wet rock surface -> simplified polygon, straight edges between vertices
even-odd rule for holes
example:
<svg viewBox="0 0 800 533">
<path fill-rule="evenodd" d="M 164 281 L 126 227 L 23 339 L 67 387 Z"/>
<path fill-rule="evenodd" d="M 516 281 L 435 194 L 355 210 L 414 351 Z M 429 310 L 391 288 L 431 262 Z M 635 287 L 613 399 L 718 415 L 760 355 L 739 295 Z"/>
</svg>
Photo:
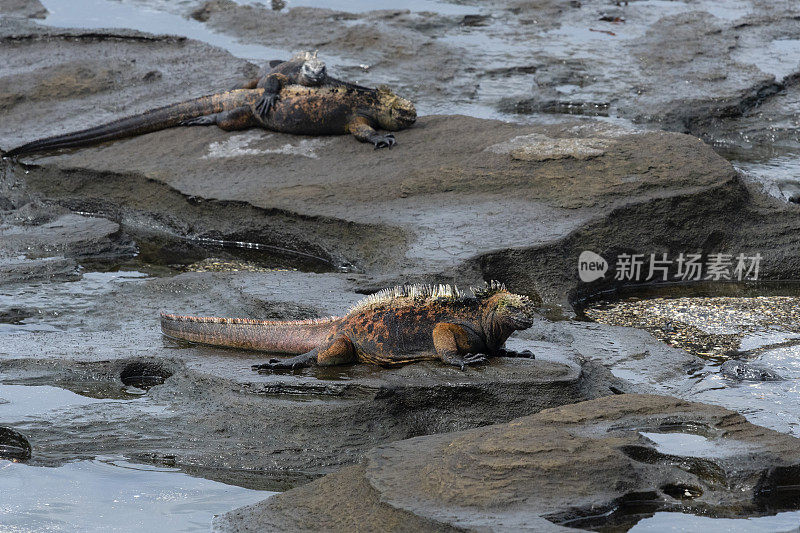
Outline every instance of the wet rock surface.
<svg viewBox="0 0 800 533">
<path fill-rule="evenodd" d="M 722 408 L 662 396 L 624 395 L 559 407 L 503 424 L 455 433 L 421 437 L 381 446 L 366 454 L 364 462 L 263 502 L 225 514 L 215 524 L 224 531 L 286 530 L 311 531 L 323 524 L 330 530 L 343 531 L 355 523 L 370 531 L 420 528 L 441 531 L 553 531 L 579 528 L 628 527 L 643 517 L 664 509 L 722 517 L 768 514 L 797 507 L 796 489 L 791 489 L 798 471 L 797 439 L 750 424 L 740 415 Z M 681 446 L 688 440 L 703 441 L 703 453 L 695 455 Z"/>
<path fill-rule="evenodd" d="M 0 228 L 0 245 L 7 254 L 25 254 L 32 258 L 59 254 L 70 257 L 90 257 L 99 258 L 107 254 L 120 255 L 133 255 L 134 249 L 132 243 L 126 250 L 121 247 L 115 247 L 112 240 L 119 231 L 119 225 L 104 218 L 87 217 L 71 213 L 62 215 L 52 220 L 41 224 L 25 226 L 9 225 Z"/>
<path fill-rule="evenodd" d="M 537 339 L 518 339 L 515 348 L 533 350 L 537 359 L 501 358 L 465 371 L 431 362 L 390 369 L 360 365 L 258 374 L 250 366 L 263 361 L 265 354 L 180 344 L 161 337 L 158 327 L 158 310 L 234 316 L 297 318 L 338 314 L 362 296 L 347 289 L 349 282 L 343 276 L 279 272 L 184 273 L 170 278 L 148 278 L 132 272 L 86 273 L 81 281 L 28 288 L 25 284 L 10 288 L 1 305 L 16 304 L 17 334 L 0 335 L 0 369 L 6 383 L 57 386 L 102 400 L 7 421 L 30 437 L 38 464 L 59 464 L 66 460 L 92 457 L 99 453 L 124 455 L 143 461 L 176 466 L 215 479 L 249 486 L 286 487 L 355 462 L 374 445 L 413 436 L 487 425 L 557 405 L 636 389 L 613 376 L 601 366 L 587 361 L 568 347 Z"/>
<path fill-rule="evenodd" d="M 753 0 L 720 4 L 714 1 L 676 2 L 654 6 L 651 2 L 635 1 L 614 5 L 598 0 L 575 2 L 523 1 L 492 5 L 463 6 L 464 12 L 450 12 L 443 4 L 439 13 L 399 9 L 349 13 L 308 7 L 280 8 L 213 0 L 191 7 L 188 15 L 214 29 L 246 41 L 293 49 L 314 48 L 336 58 L 333 67 L 349 78 L 372 84 L 390 81 L 423 105 L 435 109 L 445 97 L 452 105 L 493 106 L 510 112 L 533 112 L 621 116 L 674 130 L 713 135 L 719 121 L 736 120 L 793 85 L 800 66 L 791 56 L 800 34 L 794 19 L 799 13 L 798 6 Z M 325 26 L 324 36 L 315 30 Z"/>
<path fill-rule="evenodd" d="M 572 115 L 613 117 L 700 136 L 737 161 L 754 182 L 785 202 L 797 197 L 800 190 L 792 161 L 800 151 L 797 120 L 800 31 L 796 26 L 797 5 L 753 0 L 721 2 L 710 0 L 670 2 L 633 1 L 617 5 L 600 0 L 575 2 L 523 1 L 466 6 L 438 5 L 438 13 L 424 13 L 421 7 L 352 13 L 302 7 L 242 5 L 214 0 L 189 8 L 190 16 L 231 37 L 292 50 L 311 46 L 331 57 L 332 70 L 341 76 L 368 84 L 389 83 L 414 99 L 425 114 L 454 108 L 474 116 L 512 115 L 517 118 Z M 313 30 L 325 26 L 324 38 Z M 266 22 L 270 32 L 260 31 Z"/>
<path fill-rule="evenodd" d="M 63 387 L 87 400 L 2 421 L 31 440 L 32 464 L 49 465 L 110 453 L 248 487 L 285 489 L 338 470 L 330 476 L 220 521 L 229 528 L 340 526 L 375 523 L 377 529 L 446 530 L 526 523 L 538 530 L 579 524 L 592 504 L 606 510 L 642 499 L 653 509 L 710 509 L 724 517 L 794 508 L 767 496 L 794 482 L 795 441 L 755 427 L 723 409 L 633 393 L 662 393 L 718 401 L 784 432 L 798 432 L 796 416 L 775 411 L 782 398 L 795 393 L 791 346 L 759 344 L 784 379 L 778 392 L 757 391 L 773 410 L 743 406 L 740 397 L 708 396 L 722 375 L 682 349 L 665 345 L 632 322 L 616 325 L 544 319 L 510 339 L 509 348 L 534 351 L 536 360 L 500 358 L 464 371 L 430 362 L 387 370 L 364 365 L 259 375 L 249 369 L 266 355 L 173 343 L 158 332 L 158 312 L 277 319 L 309 318 L 343 313 L 364 294 L 405 281 L 474 283 L 499 278 L 519 293 L 541 293 L 553 314 L 573 317 L 569 303 L 618 284 L 610 278 L 582 285 L 575 269 L 579 253 L 592 249 L 612 263 L 617 254 L 691 251 L 763 254 L 762 278 L 795 278 L 800 259 L 797 208 L 766 197 L 697 137 L 635 128 L 623 122 L 575 115 L 622 117 L 749 149 L 735 131 L 746 124 L 756 140 L 775 132 L 792 148 L 794 70 L 783 51 L 796 39 L 795 7 L 745 1 L 716 11 L 713 2 L 671 3 L 523 2 L 501 6 L 454 6 L 439 14 L 390 10 L 355 14 L 312 8 L 274 9 L 215 0 L 166 7 L 243 41 L 286 49 L 317 48 L 338 77 L 373 85 L 384 82 L 417 102 L 422 113 L 467 111 L 480 116 L 535 113 L 536 124 L 517 124 L 450 114 L 422 116 L 413 128 L 397 133 L 398 147 L 376 152 L 348 137 L 310 138 L 261 131 L 225 132 L 212 128 L 175 129 L 85 149 L 0 162 L 0 366 L 3 383 Z M 40 26 L 27 18 L 35 2 L 13 2 L 0 11 L 0 100 L 2 149 L 46 135 L 62 133 L 230 87 L 257 72 L 258 66 L 195 40 L 123 30 L 69 30 Z M 702 425 L 711 443 L 743 442 L 752 455 L 685 459 L 661 450 L 639 432 L 694 431 Z M 461 453 L 476 469 L 501 467 L 519 501 L 498 483 L 482 489 L 449 461 Z M 749 52 L 776 47 L 775 65 L 750 61 Z M 577 480 L 572 451 L 598 467 Z M 449 493 L 434 494 L 419 470 L 443 481 Z M 565 407 L 503 426 L 489 426 L 557 406 Z M 478 428 L 483 430 L 398 442 L 406 438 Z M 550 462 L 548 442 L 564 461 Z M 320 495 L 341 492 L 343 502 Z"/>
</svg>

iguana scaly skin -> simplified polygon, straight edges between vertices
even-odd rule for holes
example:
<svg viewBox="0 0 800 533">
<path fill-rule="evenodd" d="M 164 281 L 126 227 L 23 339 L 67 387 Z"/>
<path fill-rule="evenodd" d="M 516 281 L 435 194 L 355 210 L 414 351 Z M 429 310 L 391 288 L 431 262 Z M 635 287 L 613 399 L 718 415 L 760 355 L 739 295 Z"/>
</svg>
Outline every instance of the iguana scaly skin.
<svg viewBox="0 0 800 533">
<path fill-rule="evenodd" d="M 279 97 L 280 90 L 287 85 L 300 85 L 308 87 L 333 86 L 347 85 L 346 82 L 328 76 L 326 64 L 318 58 L 316 52 L 304 51 L 296 53 L 289 61 L 275 60 L 269 62 L 269 67 L 265 73 L 248 81 L 234 88 L 245 88 L 249 89 L 262 88 L 266 90 L 256 105 L 256 110 L 263 119 L 267 114 Z"/>
<path fill-rule="evenodd" d="M 466 293 L 448 285 L 428 286 L 410 285 L 383 290 L 362 300 L 343 317 L 287 322 L 224 318 L 181 316 L 161 313 L 161 330 L 166 336 L 198 343 L 301 355 L 284 359 L 271 359 L 268 363 L 254 366 L 259 371 L 316 364 L 322 366 L 361 362 L 389 365 L 396 365 L 415 361 L 437 359 L 458 367 L 483 361 L 489 356 L 518 355 L 503 349 L 504 343 L 514 331 L 532 326 L 532 304 L 527 297 L 508 292 L 501 284 L 494 282 L 489 286 Z"/>
<path fill-rule="evenodd" d="M 265 88 L 237 89 L 159 108 L 82 131 L 36 140 L 8 151 L 2 156 L 11 157 L 60 149 L 87 146 L 107 141 L 139 135 L 177 126 L 216 125 L 228 131 L 259 127 L 278 132 L 307 135 L 326 135 L 351 134 L 360 141 L 372 143 L 377 148 L 390 147 L 396 143 L 393 135 L 377 133 L 376 129 L 395 131 L 412 126 L 416 119 L 416 112 L 413 104 L 387 89 L 373 89 L 349 84 L 314 87 L 291 85 L 282 86 L 277 100 L 272 104 L 269 112 L 263 115 L 256 109 L 265 94 Z"/>
</svg>

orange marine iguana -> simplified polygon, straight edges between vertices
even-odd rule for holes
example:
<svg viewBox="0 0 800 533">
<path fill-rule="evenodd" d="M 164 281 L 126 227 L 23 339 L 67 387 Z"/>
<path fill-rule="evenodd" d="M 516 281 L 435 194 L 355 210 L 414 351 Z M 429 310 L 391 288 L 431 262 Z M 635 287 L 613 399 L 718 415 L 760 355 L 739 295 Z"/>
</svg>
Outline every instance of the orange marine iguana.
<svg viewBox="0 0 800 533">
<path fill-rule="evenodd" d="M 1 155 L 12 157 L 67 148 L 81 147 L 152 132 L 178 126 L 194 126 L 215 125 L 228 131 L 259 127 L 278 132 L 305 135 L 326 135 L 351 134 L 360 141 L 372 143 L 377 148 L 391 147 L 397 142 L 392 134 L 380 134 L 377 129 L 396 131 L 410 127 L 417 119 L 414 105 L 385 88 L 374 89 L 344 82 L 327 76 L 323 65 L 317 79 L 310 76 L 320 68 L 316 57 L 306 59 L 296 56 L 293 60 L 278 63 L 269 73 L 254 84 L 246 83 L 245 87 L 166 106 L 81 131 L 40 139 L 12 149 Z"/>
<path fill-rule="evenodd" d="M 169 337 L 204 344 L 300 355 L 284 359 L 270 359 L 268 363 L 252 366 L 259 371 L 315 365 L 323 366 L 362 362 L 391 366 L 415 361 L 436 359 L 460 367 L 485 361 L 487 357 L 500 355 L 534 357 L 528 350 L 519 354 L 502 349 L 513 331 L 526 329 L 532 325 L 533 305 L 527 297 L 511 293 L 501 283 L 493 282 L 485 287 L 464 292 L 448 285 L 425 286 L 409 285 L 383 290 L 360 301 L 345 316 L 301 321 L 266 321 L 247 319 L 183 316 L 161 313 L 161 326 L 163 334 Z"/>
</svg>

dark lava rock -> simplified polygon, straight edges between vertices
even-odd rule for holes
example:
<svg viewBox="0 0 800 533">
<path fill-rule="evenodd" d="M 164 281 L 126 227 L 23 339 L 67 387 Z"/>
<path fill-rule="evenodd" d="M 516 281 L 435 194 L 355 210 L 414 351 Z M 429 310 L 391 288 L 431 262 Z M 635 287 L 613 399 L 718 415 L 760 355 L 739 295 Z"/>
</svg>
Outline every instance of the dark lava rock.
<svg viewBox="0 0 800 533">
<path fill-rule="evenodd" d="M 722 408 L 663 396 L 621 395 L 551 409 L 506 423 L 467 431 L 416 438 L 380 446 L 366 454 L 364 462 L 259 503 L 224 514 L 215 524 L 223 531 L 289 530 L 294 531 L 350 531 L 356 523 L 363 531 L 410 530 L 416 528 L 439 531 L 562 531 L 559 525 L 593 529 L 608 527 L 626 528 L 661 509 L 726 517 L 756 516 L 797 508 L 796 486 L 800 479 L 800 448 L 798 439 L 750 424 L 742 416 Z M 673 442 L 683 438 L 704 439 L 708 445 L 702 456 L 685 455 Z M 796 497 L 772 498 L 782 491 L 790 491 Z"/>
<path fill-rule="evenodd" d="M 70 212 L 103 213 L 110 220 L 82 217 L 69 219 L 95 229 L 113 224 L 208 242 L 228 241 L 307 258 L 351 274 L 312 275 L 299 272 L 184 274 L 163 280 L 115 273 L 66 288 L 54 281 L 49 299 L 17 290 L 13 306 L 38 309 L 25 325 L 43 327 L 26 335 L 0 336 L 0 367 L 4 375 L 91 390 L 95 384 L 156 383 L 139 401 L 94 404 L 23 424 L 44 457 L 54 461 L 112 453 L 172 464 L 215 479 L 263 486 L 264 479 L 306 480 L 358 461 L 368 449 L 394 440 L 497 423 L 554 406 L 633 389 L 590 358 L 602 358 L 644 372 L 653 389 L 697 363 L 690 356 L 648 348 L 641 338 L 597 325 L 557 324 L 514 338 L 513 349 L 534 351 L 537 359 L 501 359 L 463 372 L 430 362 L 387 370 L 366 365 L 259 375 L 249 369 L 265 355 L 179 344 L 160 338 L 157 311 L 282 319 L 339 314 L 368 291 L 403 281 L 457 281 L 463 284 L 496 277 L 518 292 L 537 292 L 561 304 L 579 284 L 576 268 L 578 254 L 587 248 L 608 255 L 621 251 L 747 251 L 745 244 L 781 260 L 763 263 L 762 276 L 781 277 L 798 269 L 797 217 L 750 193 L 731 166 L 697 139 L 681 134 L 639 131 L 597 123 L 518 125 L 461 116 L 428 116 L 398 135 L 398 147 L 377 152 L 349 137 L 310 138 L 263 131 L 226 132 L 213 128 L 179 128 L 89 148 L 10 162 L 3 170 L 53 210 L 53 218 L 33 216 L 11 224 L 14 235 L 27 236 Z M 0 139 L 3 148 L 46 135 L 61 133 L 229 87 L 253 71 L 253 65 L 196 41 L 124 31 L 84 31 L 43 28 L 17 20 L 0 26 L 0 106 L 7 124 Z M 365 50 L 376 33 L 355 29 Z M 381 25 L 409 15 L 381 13 Z M 248 28 L 264 32 L 260 19 L 250 16 Z M 209 23 L 227 16 L 211 9 Z M 519 72 L 531 73 L 527 61 Z"/>
<path fill-rule="evenodd" d="M 7 149 L 34 138 L 77 130 L 163 105 L 225 89 L 249 75 L 253 66 L 242 60 L 232 60 L 230 55 L 215 47 L 176 36 L 161 36 L 128 30 L 74 30 L 41 26 L 26 20 L 4 19 L 0 21 L 0 48 L 4 60 L 0 68 L 0 108 L 5 120 L 0 148 Z M 213 72 L 213 80 L 199 73 Z M 162 73 L 161 77 L 154 76 L 153 71 Z"/>
<path fill-rule="evenodd" d="M 12 429 L 5 427 L 0 427 L 0 459 L 8 459 L 16 461 L 25 461 L 31 458 L 31 446 L 27 439 L 20 433 Z"/>
<path fill-rule="evenodd" d="M 725 377 L 738 381 L 782 381 L 783 379 L 778 373 L 766 367 L 742 361 L 730 360 L 722 364 L 719 371 Z"/>
</svg>

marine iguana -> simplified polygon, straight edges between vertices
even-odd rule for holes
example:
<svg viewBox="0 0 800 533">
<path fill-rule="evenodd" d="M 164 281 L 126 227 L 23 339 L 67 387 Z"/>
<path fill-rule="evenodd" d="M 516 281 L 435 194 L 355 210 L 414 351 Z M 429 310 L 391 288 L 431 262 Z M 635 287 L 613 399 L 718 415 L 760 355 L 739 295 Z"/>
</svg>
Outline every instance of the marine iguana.
<svg viewBox="0 0 800 533">
<path fill-rule="evenodd" d="M 262 88 L 266 90 L 256 104 L 256 111 L 264 118 L 279 97 L 280 90 L 287 85 L 294 84 L 309 87 L 348 85 L 344 81 L 328 76 L 326 64 L 319 59 L 316 52 L 303 51 L 296 53 L 289 61 L 275 60 L 269 62 L 269 69 L 266 73 L 237 86 L 233 89 L 249 89 Z"/>
<path fill-rule="evenodd" d="M 198 343 L 278 353 L 300 354 L 286 359 L 270 359 L 268 363 L 252 366 L 258 371 L 314 365 L 326 366 L 351 363 L 359 361 L 388 366 L 423 360 L 438 360 L 460 367 L 485 361 L 487 357 L 498 355 L 532 357 L 530 352 L 515 353 L 503 349 L 504 343 L 514 331 L 526 329 L 532 325 L 533 305 L 527 297 L 511 293 L 501 283 L 493 282 L 485 287 L 465 292 L 448 285 L 406 285 L 380 291 L 361 300 L 345 316 L 299 321 L 265 321 L 248 319 L 184 316 L 161 313 L 161 326 L 163 334 L 169 337 Z"/>
<path fill-rule="evenodd" d="M 386 88 L 375 89 L 344 83 L 318 87 L 309 87 L 293 84 L 282 86 L 278 99 L 271 103 L 269 112 L 263 115 L 256 109 L 266 92 L 264 88 L 232 90 L 162 107 L 81 131 L 40 139 L 15 148 L 1 155 L 11 157 L 58 149 L 80 147 L 157 131 L 176 126 L 215 125 L 228 131 L 259 127 L 278 132 L 307 135 L 333 135 L 350 133 L 359 141 L 372 143 L 376 149 L 393 146 L 397 142 L 392 134 L 379 134 L 376 129 L 395 131 L 409 127 L 417 120 L 415 106 Z"/>
</svg>

